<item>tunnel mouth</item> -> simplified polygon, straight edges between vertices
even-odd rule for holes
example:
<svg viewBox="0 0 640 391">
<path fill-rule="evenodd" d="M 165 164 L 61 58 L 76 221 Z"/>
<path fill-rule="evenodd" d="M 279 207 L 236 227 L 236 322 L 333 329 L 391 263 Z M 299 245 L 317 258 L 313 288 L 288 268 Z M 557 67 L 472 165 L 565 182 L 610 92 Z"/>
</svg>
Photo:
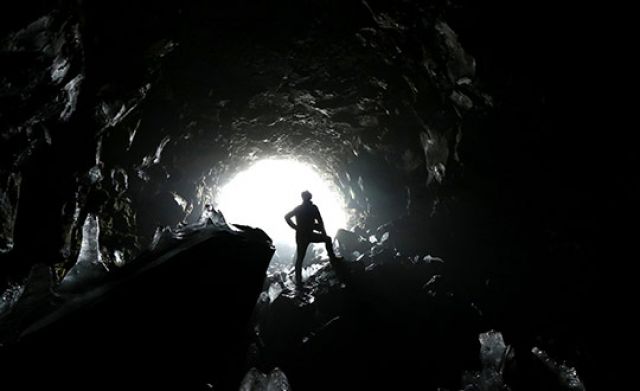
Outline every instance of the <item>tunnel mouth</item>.
<svg viewBox="0 0 640 391">
<path fill-rule="evenodd" d="M 319 207 L 328 235 L 334 237 L 338 229 L 349 229 L 351 217 L 344 195 L 334 181 L 334 174 L 303 158 L 290 155 L 271 155 L 257 160 L 239 169 L 228 177 L 220 186 L 215 195 L 215 205 L 229 223 L 247 225 L 262 228 L 271 238 L 277 250 L 270 269 L 280 270 L 289 266 L 295 254 L 295 232 L 285 223 L 284 216 L 302 202 L 301 193 L 305 191 L 312 192 L 312 202 Z M 325 250 L 318 247 L 314 258 L 323 258 Z"/>
</svg>

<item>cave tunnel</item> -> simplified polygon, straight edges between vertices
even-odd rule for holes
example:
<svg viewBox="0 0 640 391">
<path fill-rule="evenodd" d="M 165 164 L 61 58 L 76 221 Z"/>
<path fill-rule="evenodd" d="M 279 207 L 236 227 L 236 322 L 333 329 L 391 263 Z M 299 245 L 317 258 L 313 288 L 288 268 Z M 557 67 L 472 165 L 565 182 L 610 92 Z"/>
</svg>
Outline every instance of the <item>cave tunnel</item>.
<svg viewBox="0 0 640 391">
<path fill-rule="evenodd" d="M 608 174 L 608 167 L 593 160 L 606 147 L 558 112 L 556 84 L 570 88 L 560 76 L 567 52 L 543 2 L 516 5 L 465 1 L 413 1 L 343 0 L 191 2 L 92 2 L 44 0 L 20 5 L 0 18 L 0 389 L 14 390 L 58 386 L 70 389 L 150 388 L 236 390 L 419 389 L 432 390 L 606 390 L 612 378 L 605 337 L 612 328 L 598 323 L 612 317 L 612 281 L 604 281 L 597 264 L 617 200 L 594 190 L 594 179 Z M 329 262 L 322 245 L 310 246 L 303 265 L 303 288 L 294 286 L 295 235 L 283 216 L 299 204 L 303 190 L 312 191 L 340 262 Z M 578 109 L 564 102 L 565 114 Z"/>
</svg>

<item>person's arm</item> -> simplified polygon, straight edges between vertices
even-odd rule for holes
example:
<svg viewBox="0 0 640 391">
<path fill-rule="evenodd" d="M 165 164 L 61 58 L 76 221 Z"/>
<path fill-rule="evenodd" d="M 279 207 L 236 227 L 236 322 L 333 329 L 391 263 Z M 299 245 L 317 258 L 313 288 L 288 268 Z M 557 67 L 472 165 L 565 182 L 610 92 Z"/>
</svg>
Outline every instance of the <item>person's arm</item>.
<svg viewBox="0 0 640 391">
<path fill-rule="evenodd" d="M 315 206 L 316 212 L 316 219 L 318 224 L 317 225 L 319 229 L 320 232 L 324 235 L 326 235 L 326 231 L 323 220 L 320 213 L 318 208 L 316 207 Z"/>
<path fill-rule="evenodd" d="M 285 220 L 289 226 L 295 230 L 297 230 L 297 227 L 295 223 L 293 223 L 292 218 L 295 214 L 295 210 L 292 210 L 285 215 Z"/>
</svg>

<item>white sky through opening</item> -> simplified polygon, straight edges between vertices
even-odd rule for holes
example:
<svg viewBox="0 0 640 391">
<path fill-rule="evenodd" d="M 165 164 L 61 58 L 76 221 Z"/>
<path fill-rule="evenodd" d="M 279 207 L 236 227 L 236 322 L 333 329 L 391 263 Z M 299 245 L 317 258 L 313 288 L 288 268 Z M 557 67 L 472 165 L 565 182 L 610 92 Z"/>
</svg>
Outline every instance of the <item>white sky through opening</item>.
<svg viewBox="0 0 640 391">
<path fill-rule="evenodd" d="M 295 248 L 295 231 L 286 224 L 283 216 L 301 203 L 301 191 L 308 190 L 313 194 L 312 201 L 318 206 L 327 230 L 327 234 L 333 237 L 339 228 L 346 228 L 348 218 L 343 200 L 333 184 L 326 180 L 310 165 L 291 159 L 269 159 L 256 162 L 246 170 L 239 173 L 220 189 L 217 200 L 217 207 L 223 214 L 227 222 L 234 224 L 242 224 L 261 228 L 271 237 L 279 251 L 283 245 Z"/>
</svg>

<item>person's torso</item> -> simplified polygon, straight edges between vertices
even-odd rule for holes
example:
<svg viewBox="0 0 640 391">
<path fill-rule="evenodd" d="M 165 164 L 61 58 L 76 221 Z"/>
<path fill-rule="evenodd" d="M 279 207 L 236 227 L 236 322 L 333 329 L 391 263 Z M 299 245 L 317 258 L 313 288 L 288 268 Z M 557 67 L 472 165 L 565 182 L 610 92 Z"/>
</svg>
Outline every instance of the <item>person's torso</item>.
<svg viewBox="0 0 640 391">
<path fill-rule="evenodd" d="M 315 225 L 316 216 L 318 215 L 317 208 L 314 204 L 304 204 L 304 203 L 296 207 L 295 211 L 296 222 L 299 231 L 306 232 L 312 232 Z"/>
</svg>

